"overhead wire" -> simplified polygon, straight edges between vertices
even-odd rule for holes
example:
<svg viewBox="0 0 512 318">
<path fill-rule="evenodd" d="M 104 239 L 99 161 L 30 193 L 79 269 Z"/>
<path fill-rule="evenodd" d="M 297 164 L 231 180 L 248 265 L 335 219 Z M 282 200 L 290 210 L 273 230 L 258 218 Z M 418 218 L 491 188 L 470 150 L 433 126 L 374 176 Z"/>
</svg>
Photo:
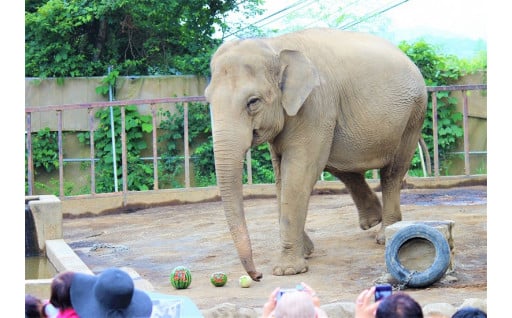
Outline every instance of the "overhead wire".
<svg viewBox="0 0 512 318">
<path fill-rule="evenodd" d="M 224 37 L 225 39 L 251 27 L 262 27 L 280 20 L 292 13 L 309 6 L 312 5 L 315 0 L 310 0 L 306 1 L 297 1 L 288 6 L 273 13 L 244 27 L 237 30 L 229 34 Z M 338 29 L 347 29 L 351 28 L 372 18 L 382 14 L 407 2 L 411 0 L 401 0 L 400 2 L 393 4 L 389 6 L 385 6 L 366 14 L 360 18 L 343 25 Z M 317 19 L 303 27 L 306 28 L 319 22 L 325 20 L 325 15 L 322 19 Z M 344 9 L 348 8 L 360 2 L 360 0 L 355 0 L 348 4 Z M 334 12 L 328 15 L 330 18 L 334 13 Z M 270 21 L 267 21 L 273 17 L 275 18 Z M 266 20 L 267 22 L 262 24 Z"/>
<path fill-rule="evenodd" d="M 376 16 L 380 15 L 409 1 L 411 0 L 403 0 L 398 3 L 392 5 L 388 7 L 384 7 L 383 9 L 378 9 L 375 13 L 375 11 L 366 15 L 359 19 L 350 23 L 343 25 L 338 28 L 345 30 L 350 28 L 356 25 L 366 21 Z"/>
<path fill-rule="evenodd" d="M 295 7 L 305 3 L 312 2 L 315 0 L 309 0 L 305 2 L 299 0 L 286 7 L 275 12 L 263 18 L 235 31 L 225 36 L 224 38 L 227 38 L 236 34 L 248 28 L 255 26 L 257 27 L 259 23 L 260 23 L 277 15 L 292 9 Z"/>
</svg>

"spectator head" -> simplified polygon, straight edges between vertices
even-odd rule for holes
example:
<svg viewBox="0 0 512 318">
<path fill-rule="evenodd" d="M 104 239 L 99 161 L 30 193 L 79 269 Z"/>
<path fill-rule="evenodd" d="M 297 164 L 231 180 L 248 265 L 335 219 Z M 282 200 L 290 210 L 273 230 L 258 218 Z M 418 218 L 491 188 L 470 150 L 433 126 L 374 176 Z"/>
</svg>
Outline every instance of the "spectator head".
<svg viewBox="0 0 512 318">
<path fill-rule="evenodd" d="M 482 310 L 475 307 L 468 307 L 470 306 L 461 308 L 455 312 L 452 316 L 452 318 L 487 318 L 487 314 L 483 311 Z"/>
<path fill-rule="evenodd" d="M 407 294 L 398 292 L 391 295 L 383 299 L 379 304 L 377 308 L 376 314 L 376 318 L 423 318 L 423 314 L 421 306 L 410 296 Z"/>
<path fill-rule="evenodd" d="M 55 307 L 61 309 L 72 308 L 72 305 L 70 295 L 70 288 L 74 273 L 70 271 L 66 271 L 58 274 L 53 278 L 50 289 L 51 290 L 50 303 Z"/>
<path fill-rule="evenodd" d="M 32 295 L 28 294 L 26 294 L 25 299 L 25 317 L 28 318 L 38 318 L 42 317 L 42 309 L 43 305 L 41 300 L 38 298 Z"/>
<path fill-rule="evenodd" d="M 149 296 L 144 292 L 134 288 L 134 283 L 131 277 L 125 272 L 116 268 L 108 268 L 98 275 L 91 275 L 80 273 L 74 273 L 71 285 L 70 293 L 73 307 L 77 314 L 82 318 L 113 317 L 150 317 L 153 305 Z"/>
<path fill-rule="evenodd" d="M 312 297 L 309 293 L 301 291 L 297 291 L 293 292 L 290 292 L 283 294 L 277 303 L 274 313 L 274 318 L 314 318 L 316 313 L 315 308 Z"/>
</svg>

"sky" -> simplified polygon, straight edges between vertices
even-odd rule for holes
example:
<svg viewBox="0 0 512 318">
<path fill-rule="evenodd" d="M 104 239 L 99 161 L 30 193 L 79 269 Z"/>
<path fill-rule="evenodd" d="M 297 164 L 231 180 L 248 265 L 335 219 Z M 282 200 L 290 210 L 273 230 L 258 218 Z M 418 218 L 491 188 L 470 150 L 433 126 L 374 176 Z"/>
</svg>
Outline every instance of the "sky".
<svg viewBox="0 0 512 318">
<path fill-rule="evenodd" d="M 423 29 L 427 31 L 436 31 L 474 39 L 482 38 L 486 39 L 487 20 L 486 15 L 481 13 L 487 12 L 486 2 L 481 0 L 409 0 L 383 14 L 391 19 L 391 29 L 403 29 L 412 28 L 420 30 Z"/>
<path fill-rule="evenodd" d="M 262 23 L 255 24 L 270 29 L 284 29 L 288 24 L 303 27 L 326 26 L 325 18 L 309 19 L 302 17 L 311 12 L 316 12 L 311 16 L 330 15 L 331 19 L 340 16 L 341 12 L 354 15 L 359 18 L 374 14 L 380 18 L 370 20 L 366 23 L 356 23 L 352 27 L 344 28 L 352 23 L 350 18 L 341 24 L 342 28 L 354 31 L 368 31 L 384 37 L 396 44 L 403 40 L 412 42 L 421 38 L 426 38 L 427 42 L 438 46 L 448 54 L 454 54 L 464 58 L 471 58 L 487 44 L 487 14 L 489 2 L 478 0 L 346 0 L 340 1 L 328 0 L 324 1 L 312 0 L 266 0 L 264 6 L 267 11 L 261 16 L 252 21 L 257 21 L 290 6 L 292 8 Z M 449 40 L 454 38 L 465 39 L 460 43 Z M 323 3 L 326 7 L 318 12 L 319 3 Z M 293 15 L 297 17 L 290 21 Z"/>
<path fill-rule="evenodd" d="M 382 15 L 391 19 L 391 29 L 405 29 L 409 28 L 441 31 L 450 33 L 475 39 L 480 38 L 486 39 L 486 13 L 490 2 L 479 0 L 384 0 L 378 1 L 352 0 L 338 1 L 350 12 L 366 13 L 378 8 L 397 5 Z M 300 1 L 294 0 L 266 0 L 264 6 L 269 14 L 279 10 L 297 2 L 315 2 L 304 0 Z"/>
</svg>

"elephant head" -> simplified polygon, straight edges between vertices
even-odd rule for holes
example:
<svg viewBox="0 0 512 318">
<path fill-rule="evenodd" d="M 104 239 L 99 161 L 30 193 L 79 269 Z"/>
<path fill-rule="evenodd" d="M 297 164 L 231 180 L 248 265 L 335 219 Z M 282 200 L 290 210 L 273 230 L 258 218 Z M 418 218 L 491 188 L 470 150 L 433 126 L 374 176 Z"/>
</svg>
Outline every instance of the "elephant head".
<svg viewBox="0 0 512 318">
<path fill-rule="evenodd" d="M 217 181 L 229 229 L 242 264 L 253 280 L 258 281 L 262 278 L 262 274 L 256 270 L 253 259 L 251 243 L 244 214 L 242 185 L 243 161 L 249 148 L 277 138 L 285 126 L 286 116 L 295 116 L 312 91 L 320 82 L 318 72 L 309 59 L 299 51 L 284 49 L 277 50 L 264 41 L 255 38 L 222 44 L 211 59 L 211 80 L 204 93 L 211 108 L 215 163 Z"/>
</svg>

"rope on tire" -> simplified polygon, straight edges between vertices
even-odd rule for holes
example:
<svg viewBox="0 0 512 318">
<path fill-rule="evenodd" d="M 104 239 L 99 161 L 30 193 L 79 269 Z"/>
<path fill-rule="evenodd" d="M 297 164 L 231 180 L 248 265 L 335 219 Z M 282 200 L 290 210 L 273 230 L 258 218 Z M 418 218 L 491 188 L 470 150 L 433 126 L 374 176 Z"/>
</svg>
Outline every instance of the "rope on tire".
<svg viewBox="0 0 512 318">
<path fill-rule="evenodd" d="M 418 273 L 416 270 L 413 270 L 408 276 L 406 280 L 404 282 L 396 284 L 393 288 L 394 291 L 397 291 L 404 290 L 412 279 L 415 274 Z"/>
</svg>

